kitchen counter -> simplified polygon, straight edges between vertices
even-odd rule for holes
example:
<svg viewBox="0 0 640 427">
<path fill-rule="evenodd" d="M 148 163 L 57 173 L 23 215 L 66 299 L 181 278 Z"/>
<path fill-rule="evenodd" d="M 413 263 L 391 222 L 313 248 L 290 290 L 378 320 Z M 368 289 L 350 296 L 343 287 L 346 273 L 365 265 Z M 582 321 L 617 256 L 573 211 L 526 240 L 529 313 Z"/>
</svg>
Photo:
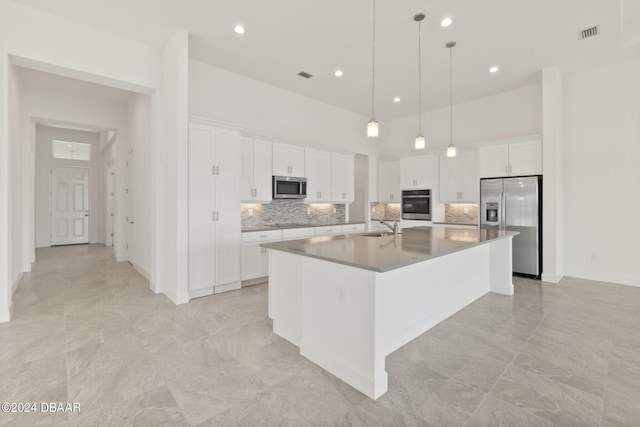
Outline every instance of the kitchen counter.
<svg viewBox="0 0 640 427">
<path fill-rule="evenodd" d="M 377 272 L 383 272 L 403 267 L 487 243 L 492 240 L 512 237 L 515 233 L 507 231 L 489 230 L 477 230 L 441 227 L 414 227 L 405 229 L 396 237 L 392 235 L 380 237 L 371 237 L 360 235 L 321 236 L 307 239 L 267 243 L 260 245 L 267 248 L 324 260 Z"/>
<path fill-rule="evenodd" d="M 242 228 L 242 232 L 266 231 L 269 230 L 278 230 L 298 228 L 306 228 L 319 227 L 344 225 L 359 224 L 363 224 L 365 221 L 342 221 L 340 222 L 334 222 L 312 223 L 299 223 L 275 224 L 267 226 L 252 227 Z"/>
<path fill-rule="evenodd" d="M 299 240 L 260 244 L 269 249 L 269 316 L 273 321 L 273 332 L 301 348 L 299 353 L 371 398 L 376 399 L 387 391 L 387 373 L 385 369 L 385 357 L 464 307 L 489 292 L 507 295 L 513 295 L 512 272 L 512 237 L 518 233 L 442 227 L 405 228 L 399 236 L 368 237 L 364 235 L 326 236 Z"/>
</svg>

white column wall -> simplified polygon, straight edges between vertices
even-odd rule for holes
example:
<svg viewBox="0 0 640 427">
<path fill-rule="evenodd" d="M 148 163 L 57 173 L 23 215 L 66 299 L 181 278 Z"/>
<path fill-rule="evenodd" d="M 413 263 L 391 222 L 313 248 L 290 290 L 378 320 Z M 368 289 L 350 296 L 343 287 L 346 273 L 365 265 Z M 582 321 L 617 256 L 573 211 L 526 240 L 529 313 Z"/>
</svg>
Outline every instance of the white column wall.
<svg viewBox="0 0 640 427">
<path fill-rule="evenodd" d="M 134 94 L 127 106 L 127 125 L 128 135 L 126 139 L 129 144 L 127 152 L 133 151 L 134 155 L 133 176 L 133 210 L 135 218 L 135 231 L 133 249 L 130 260 L 136 269 L 149 280 L 151 280 L 151 254 L 152 216 L 153 210 L 151 204 L 152 187 L 151 166 L 152 149 L 151 130 L 151 97 L 146 95 Z"/>
<path fill-rule="evenodd" d="M 564 192 L 564 274 L 570 276 L 640 286 L 640 224 L 637 220 L 637 214 L 640 210 L 640 93 L 640 59 L 601 67 L 564 76 L 564 148 L 563 152 Z"/>
<path fill-rule="evenodd" d="M 25 245 L 24 230 L 27 219 L 22 213 L 25 197 L 25 186 L 23 182 L 24 159 L 21 145 L 22 131 L 20 124 L 21 118 L 21 85 L 19 76 L 14 66 L 9 66 L 9 124 L 8 128 L 9 134 L 9 196 L 10 200 L 9 209 L 9 253 L 10 263 L 8 267 L 9 273 L 9 282 L 11 286 L 11 294 L 15 291 L 23 272 L 23 249 Z"/>
<path fill-rule="evenodd" d="M 563 275 L 563 167 L 563 86 L 562 75 L 557 67 L 543 69 L 543 134 L 542 149 L 543 183 L 543 269 L 542 281 L 558 283 Z"/>
<path fill-rule="evenodd" d="M 181 304 L 189 301 L 188 286 L 188 180 L 188 93 L 189 87 L 188 32 L 178 29 L 165 47 L 163 67 L 164 74 L 163 91 L 163 127 L 161 157 L 159 164 L 163 165 L 157 173 L 159 204 L 159 227 L 157 231 L 159 240 L 159 265 L 161 266 L 163 280 L 157 285 L 174 303 Z"/>
</svg>

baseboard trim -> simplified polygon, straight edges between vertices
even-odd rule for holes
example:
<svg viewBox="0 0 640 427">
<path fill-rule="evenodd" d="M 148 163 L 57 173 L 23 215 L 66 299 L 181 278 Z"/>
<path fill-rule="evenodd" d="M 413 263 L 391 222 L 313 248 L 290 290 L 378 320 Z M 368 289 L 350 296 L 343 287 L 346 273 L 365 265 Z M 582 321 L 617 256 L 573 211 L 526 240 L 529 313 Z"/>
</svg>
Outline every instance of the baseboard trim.
<svg viewBox="0 0 640 427">
<path fill-rule="evenodd" d="M 189 302 L 189 295 L 181 292 L 182 293 L 177 294 L 171 291 L 165 291 L 164 294 L 176 305 L 181 305 Z"/>
<path fill-rule="evenodd" d="M 12 294 L 11 292 L 12 296 L 16 291 L 23 276 L 23 274 L 22 272 L 17 275 L 12 284 Z"/>
<path fill-rule="evenodd" d="M 563 275 L 557 275 L 543 272 L 541 279 L 544 282 L 555 283 L 559 283 L 563 277 Z"/>
<path fill-rule="evenodd" d="M 135 270 L 140 274 L 148 281 L 151 283 L 151 276 L 149 272 L 143 268 L 138 264 L 134 262 L 132 262 L 132 264 Z"/>
<path fill-rule="evenodd" d="M 13 302 L 9 303 L 8 307 L 0 307 L 0 323 L 9 322 L 13 316 Z"/>
</svg>

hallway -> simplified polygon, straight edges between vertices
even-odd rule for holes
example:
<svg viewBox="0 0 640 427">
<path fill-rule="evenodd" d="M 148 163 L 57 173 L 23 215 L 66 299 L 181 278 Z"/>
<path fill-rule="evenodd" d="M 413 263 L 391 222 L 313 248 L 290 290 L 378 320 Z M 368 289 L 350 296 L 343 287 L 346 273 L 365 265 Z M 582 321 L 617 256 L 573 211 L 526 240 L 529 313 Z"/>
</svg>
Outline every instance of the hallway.
<svg viewBox="0 0 640 427">
<path fill-rule="evenodd" d="M 567 278 L 557 285 L 517 278 L 514 297 L 488 294 L 387 357 L 390 391 L 374 402 L 302 357 L 297 348 L 272 333 L 267 313 L 267 285 L 260 285 L 197 300 L 175 307 L 165 296 L 151 293 L 148 282 L 127 263 L 114 263 L 112 249 L 97 244 L 38 249 L 33 271 L 25 275 L 14 297 L 14 320 L 0 325 L 0 394 L 5 402 L 79 402 L 81 413 L 0 413 L 0 425 L 212 425 L 489 425 L 558 426 L 575 425 L 640 425 L 640 375 L 637 368 L 640 363 L 640 288 Z"/>
</svg>

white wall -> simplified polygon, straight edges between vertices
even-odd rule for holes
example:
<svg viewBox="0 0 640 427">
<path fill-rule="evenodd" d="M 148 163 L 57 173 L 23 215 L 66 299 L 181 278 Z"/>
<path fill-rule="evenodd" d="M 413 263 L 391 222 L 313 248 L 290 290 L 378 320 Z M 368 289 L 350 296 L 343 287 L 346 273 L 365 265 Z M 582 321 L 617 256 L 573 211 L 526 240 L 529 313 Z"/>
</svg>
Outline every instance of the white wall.
<svg viewBox="0 0 640 427">
<path fill-rule="evenodd" d="M 478 142 L 498 140 L 542 133 L 542 92 L 541 85 L 533 85 L 492 96 L 455 105 L 453 110 L 454 120 L 454 144 L 461 150 L 475 150 Z M 380 135 L 381 143 L 380 158 L 396 158 L 434 152 L 443 155 L 450 140 L 450 122 L 449 107 L 439 109 L 424 112 L 422 116 L 422 132 L 427 141 L 427 149 L 420 152 L 414 151 L 414 142 L 418 129 L 418 116 L 414 115 L 390 121 L 380 121 Z"/>
<path fill-rule="evenodd" d="M 543 222 L 543 269 L 542 280 L 555 283 L 559 282 L 564 274 L 563 211 L 564 202 L 563 163 L 563 137 L 564 133 L 563 104 L 563 79 L 560 70 L 554 66 L 543 70 L 543 128 L 542 151 L 543 181 Z"/>
<path fill-rule="evenodd" d="M 564 76 L 564 267 L 565 275 L 640 286 L 640 223 L 637 219 L 640 206 L 640 61 L 636 60 L 594 69 Z"/>
<path fill-rule="evenodd" d="M 282 89 L 196 61 L 191 60 L 189 70 L 189 114 L 235 125 L 241 127 L 244 132 L 315 146 L 331 150 L 365 154 L 375 154 L 377 150 L 376 141 L 366 139 L 366 124 L 369 118 Z"/>
<path fill-rule="evenodd" d="M 150 280 L 151 265 L 152 215 L 153 210 L 151 198 L 152 192 L 151 160 L 152 156 L 151 125 L 151 96 L 134 94 L 127 106 L 127 120 L 128 124 L 126 141 L 130 142 L 128 151 L 133 151 L 134 158 L 133 173 L 133 188 L 128 189 L 132 191 L 133 211 L 135 220 L 133 242 L 130 261 L 138 271 Z"/>
<path fill-rule="evenodd" d="M 9 157 L 10 161 L 9 168 L 10 209 L 9 213 L 10 233 L 10 245 L 9 249 L 11 262 L 9 266 L 9 282 L 11 286 L 11 292 L 14 292 L 22 275 L 23 254 L 25 225 L 29 218 L 22 216 L 22 210 L 27 193 L 23 180 L 24 163 L 22 146 L 21 109 L 21 84 L 20 77 L 13 65 L 9 71 Z"/>
<path fill-rule="evenodd" d="M 99 133 L 49 127 L 45 126 L 36 126 L 35 196 L 35 211 L 36 247 L 46 247 L 51 245 L 50 232 L 50 173 L 51 167 L 90 167 L 90 187 L 89 210 L 90 214 L 89 229 L 89 243 L 105 243 L 105 210 L 104 177 L 103 164 L 99 148 L 100 140 Z M 91 144 L 91 162 L 63 159 L 54 159 L 52 153 L 52 140 L 58 140 Z"/>
<path fill-rule="evenodd" d="M 163 122 L 162 145 L 158 151 L 158 164 L 162 165 L 158 171 L 158 209 L 159 217 L 157 235 L 159 239 L 157 259 L 162 272 L 162 281 L 157 283 L 158 290 L 162 291 L 176 304 L 189 302 L 188 285 L 188 180 L 188 91 L 189 87 L 188 34 L 183 30 L 177 30 L 166 46 L 163 55 L 163 67 L 165 79 L 163 85 Z"/>
</svg>

